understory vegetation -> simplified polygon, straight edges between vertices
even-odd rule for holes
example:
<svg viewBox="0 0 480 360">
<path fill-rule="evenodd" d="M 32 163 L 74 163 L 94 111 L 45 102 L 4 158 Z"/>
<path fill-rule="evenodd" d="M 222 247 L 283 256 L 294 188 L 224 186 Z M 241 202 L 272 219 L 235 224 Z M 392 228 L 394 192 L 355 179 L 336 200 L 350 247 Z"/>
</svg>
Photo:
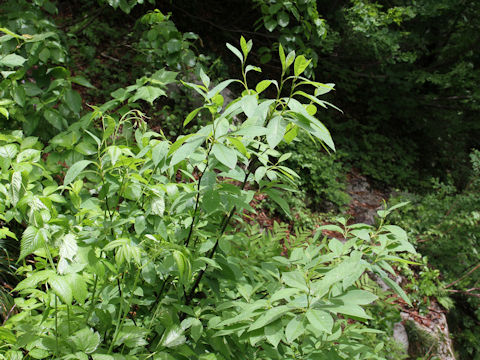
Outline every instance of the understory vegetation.
<svg viewBox="0 0 480 360">
<path fill-rule="evenodd" d="M 212 1 L 73 0 L 6 0 L 0 4 L 0 329 L 0 359 L 79 359 L 83 360 L 152 359 L 441 359 L 439 340 L 419 340 L 407 347 L 392 336 L 396 325 L 403 322 L 408 330 L 412 325 L 399 314 L 410 310 L 422 317 L 436 309 L 446 313 L 457 359 L 479 359 L 480 305 L 480 183 L 478 53 L 472 46 L 480 35 L 477 3 L 451 1 L 377 2 L 354 0 L 347 4 L 324 4 L 311 0 L 236 0 L 219 5 Z M 386 201 L 373 207 L 359 196 L 375 187 Z M 355 217 L 357 207 L 369 208 L 368 222 L 359 223 Z M 360 190 L 352 182 L 352 174 L 366 176 Z"/>
</svg>

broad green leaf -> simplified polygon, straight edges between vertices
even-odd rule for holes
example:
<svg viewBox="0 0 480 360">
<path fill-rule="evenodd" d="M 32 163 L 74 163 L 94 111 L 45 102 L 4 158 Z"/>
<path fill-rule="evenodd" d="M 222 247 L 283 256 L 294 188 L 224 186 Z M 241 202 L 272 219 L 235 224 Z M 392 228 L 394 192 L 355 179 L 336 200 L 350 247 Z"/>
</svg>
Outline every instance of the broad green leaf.
<svg viewBox="0 0 480 360">
<path fill-rule="evenodd" d="M 8 55 L 1 57 L 0 58 L 0 65 L 3 65 L 12 68 L 20 66 L 22 66 L 26 60 L 26 59 L 21 56 L 14 54 L 8 54 Z"/>
<path fill-rule="evenodd" d="M 84 352 L 88 354 L 93 353 L 97 349 L 100 344 L 100 333 L 96 332 L 89 328 L 83 328 L 75 333 L 75 334 L 69 337 L 69 341 L 75 345 L 76 350 Z"/>
<path fill-rule="evenodd" d="M 328 313 L 324 311 L 313 309 L 309 309 L 306 314 L 306 316 L 311 325 L 320 332 L 326 332 L 329 334 L 331 334 L 334 322 L 332 316 Z"/>
<path fill-rule="evenodd" d="M 287 69 L 288 69 L 293 62 L 294 62 L 295 58 L 296 55 L 294 50 L 292 50 L 287 56 L 285 61 L 285 65 Z"/>
<path fill-rule="evenodd" d="M 179 346 L 185 343 L 186 339 L 184 335 L 183 334 L 183 329 L 177 325 L 173 325 L 165 330 L 163 334 L 159 344 L 164 347 L 171 348 Z"/>
<path fill-rule="evenodd" d="M 14 290 L 16 291 L 20 291 L 26 289 L 32 289 L 36 288 L 38 284 L 42 282 L 55 275 L 55 272 L 52 270 L 40 270 L 30 274 L 28 277 L 23 280 L 16 286 Z"/>
<path fill-rule="evenodd" d="M 244 59 L 246 59 L 251 47 L 251 44 L 250 47 L 249 47 L 244 37 L 242 36 L 241 35 L 240 41 L 241 49 L 243 53 Z M 249 42 L 251 42 L 250 40 Z"/>
<path fill-rule="evenodd" d="M 264 327 L 272 322 L 276 320 L 291 310 L 288 306 L 284 305 L 280 306 L 279 306 L 269 309 L 263 314 L 249 327 L 248 331 L 251 331 L 259 329 Z"/>
<path fill-rule="evenodd" d="M 167 155 L 169 150 L 169 146 L 167 141 L 163 141 L 158 143 L 153 147 L 152 152 L 152 160 L 155 166 L 157 166 Z"/>
<path fill-rule="evenodd" d="M 229 85 L 233 82 L 239 82 L 239 80 L 233 79 L 230 79 L 223 81 L 217 85 L 207 93 L 206 98 L 208 100 L 212 98 L 216 95 L 222 91 Z"/>
<path fill-rule="evenodd" d="M 271 188 L 267 190 L 265 190 L 265 192 L 274 202 L 278 204 L 285 213 L 286 214 L 290 216 L 290 207 L 288 203 L 285 199 L 282 198 L 280 191 L 279 191 L 275 189 Z M 268 172 L 267 175 L 268 177 Z"/>
<path fill-rule="evenodd" d="M 89 88 L 95 88 L 88 80 L 81 76 L 75 76 L 70 78 L 71 82 L 75 83 L 82 86 Z"/>
<path fill-rule="evenodd" d="M 287 272 L 282 274 L 282 281 L 287 285 L 291 287 L 299 289 L 304 291 L 307 292 L 309 291 L 305 278 L 304 274 L 300 271 L 298 270 L 294 270 L 296 271 Z"/>
<path fill-rule="evenodd" d="M 294 68 L 294 73 L 296 77 L 300 76 L 305 70 L 308 66 L 310 64 L 311 60 L 307 60 L 304 55 L 300 55 L 295 59 Z"/>
<path fill-rule="evenodd" d="M 153 103 L 158 97 L 162 96 L 166 96 L 166 95 L 165 91 L 158 87 L 150 86 L 143 86 L 138 89 L 137 90 L 134 96 L 129 99 L 129 102 L 134 102 L 138 100 L 144 100 L 148 102 L 152 105 L 153 105 Z"/>
<path fill-rule="evenodd" d="M 172 157 L 171 159 L 170 166 L 173 166 L 184 160 L 188 159 L 195 151 L 205 140 L 205 137 L 201 136 L 203 137 L 195 138 L 184 143 L 179 149 L 174 152 Z"/>
<path fill-rule="evenodd" d="M 69 184 L 77 178 L 80 174 L 89 164 L 93 163 L 92 161 L 86 160 L 81 160 L 72 165 L 68 170 L 65 176 L 64 180 L 64 184 L 65 186 Z"/>
<path fill-rule="evenodd" d="M 86 282 L 84 278 L 79 274 L 70 274 L 66 276 L 72 290 L 72 294 L 74 299 L 82 306 L 85 302 L 89 294 L 88 291 Z"/>
<path fill-rule="evenodd" d="M 145 216 L 142 215 L 135 218 L 134 228 L 137 234 L 138 235 L 142 234 L 146 227 L 146 221 Z"/>
<path fill-rule="evenodd" d="M 196 319 L 194 319 L 191 326 L 190 333 L 191 336 L 194 341 L 197 342 L 200 338 L 203 332 L 203 326 L 200 320 Z"/>
<path fill-rule="evenodd" d="M 119 333 L 118 337 L 115 343 L 115 346 L 119 346 L 124 345 L 130 348 L 139 348 L 143 347 L 148 344 L 146 337 L 148 333 L 147 329 L 132 325 L 126 325 L 128 326 L 123 326 Z"/>
<path fill-rule="evenodd" d="M 71 233 L 67 233 L 63 238 L 59 249 L 59 255 L 64 258 L 69 260 L 73 260 L 74 256 L 77 255 L 78 247 L 75 235 Z"/>
<path fill-rule="evenodd" d="M 45 245 L 47 238 L 47 234 L 45 230 L 39 230 L 33 226 L 29 226 L 24 232 L 22 236 L 21 243 L 21 250 L 19 260 L 23 259 L 26 256 L 41 248 Z"/>
<path fill-rule="evenodd" d="M 344 294 L 333 299 L 343 301 L 344 305 L 345 304 L 368 305 L 374 301 L 378 298 L 377 296 L 367 291 L 363 290 L 351 290 Z"/>
<path fill-rule="evenodd" d="M 289 299 L 293 296 L 299 293 L 299 289 L 297 288 L 282 288 L 274 293 L 270 298 L 270 302 L 272 303 L 276 301 L 285 299 Z"/>
<path fill-rule="evenodd" d="M 75 113 L 79 113 L 81 109 L 82 105 L 82 99 L 79 93 L 76 91 L 72 89 L 68 89 L 65 94 L 65 101 L 70 109 L 71 110 Z"/>
<path fill-rule="evenodd" d="M 259 93 L 263 92 L 266 89 L 272 84 L 272 81 L 270 80 L 261 80 L 256 86 L 256 92 Z"/>
<path fill-rule="evenodd" d="M 241 153 L 248 158 L 250 158 L 250 155 L 247 150 L 245 146 L 239 139 L 233 137 L 229 137 L 227 138 L 230 143 L 235 146 L 236 149 Z"/>
<path fill-rule="evenodd" d="M 215 143 L 212 148 L 211 152 L 219 162 L 220 162 L 231 169 L 235 168 L 235 167 L 237 163 L 237 155 L 235 151 L 236 150 L 231 149 L 220 143 Z"/>
<path fill-rule="evenodd" d="M 281 27 L 285 27 L 288 26 L 289 22 L 289 15 L 284 11 L 282 11 L 277 14 L 277 19 L 278 23 Z"/>
<path fill-rule="evenodd" d="M 52 126 L 58 130 L 63 130 L 65 124 L 65 120 L 56 110 L 52 110 L 48 109 L 43 113 L 45 118 Z"/>
<path fill-rule="evenodd" d="M 256 95 L 248 95 L 243 97 L 241 101 L 241 105 L 242 109 L 247 117 L 253 117 L 258 106 L 257 99 Z"/>
<path fill-rule="evenodd" d="M 18 151 L 17 146 L 14 144 L 6 144 L 8 145 L 0 146 L 0 157 L 3 158 L 14 159 Z"/>
<path fill-rule="evenodd" d="M 0 107 L 0 114 L 2 114 L 7 120 L 9 117 L 9 113 L 7 109 L 3 107 Z"/>
<path fill-rule="evenodd" d="M 276 147 L 282 140 L 284 136 L 286 131 L 287 123 L 281 116 L 277 116 L 272 118 L 269 123 L 267 127 L 267 131 L 266 138 L 269 145 L 272 149 Z"/>
<path fill-rule="evenodd" d="M 115 165 L 122 153 L 121 149 L 117 146 L 112 145 L 107 148 L 107 153 L 109 154 L 112 165 Z"/>
<path fill-rule="evenodd" d="M 81 142 L 75 146 L 75 151 L 76 151 L 83 155 L 92 155 L 97 153 L 97 148 L 92 144 L 88 142 L 84 141 Z"/>
<path fill-rule="evenodd" d="M 304 333 L 305 329 L 305 327 L 303 323 L 303 315 L 298 315 L 292 319 L 287 325 L 285 329 L 285 333 L 286 341 L 289 343 L 291 343 Z"/>
<path fill-rule="evenodd" d="M 73 297 L 72 290 L 69 283 L 68 279 L 64 276 L 60 275 L 56 275 L 49 278 L 48 281 L 49 284 L 52 288 L 55 294 L 60 298 L 62 302 L 68 305 L 72 303 Z"/>
<path fill-rule="evenodd" d="M 163 196 L 155 196 L 151 201 L 151 210 L 152 214 L 160 216 L 163 216 L 165 209 L 165 200 Z"/>
<path fill-rule="evenodd" d="M 373 269 L 387 285 L 395 291 L 408 305 L 413 306 L 408 296 L 405 292 L 394 280 L 390 279 L 388 275 L 382 270 L 377 266 L 376 265 Z"/>
<path fill-rule="evenodd" d="M 254 175 L 255 179 L 255 180 L 258 184 L 263 178 L 264 177 L 267 170 L 267 168 L 263 166 L 261 166 L 257 168 Z"/>
<path fill-rule="evenodd" d="M 347 304 L 345 305 L 330 305 L 326 307 L 325 308 L 332 312 L 337 313 L 339 313 L 357 318 L 365 320 L 366 319 L 371 319 L 372 317 L 367 314 L 361 306 L 353 304 Z"/>
<path fill-rule="evenodd" d="M 277 348 L 278 344 L 279 344 L 283 337 L 283 326 L 281 320 L 279 320 L 274 322 L 267 325 L 264 330 L 264 333 L 268 342 L 274 346 L 274 348 Z"/>
</svg>

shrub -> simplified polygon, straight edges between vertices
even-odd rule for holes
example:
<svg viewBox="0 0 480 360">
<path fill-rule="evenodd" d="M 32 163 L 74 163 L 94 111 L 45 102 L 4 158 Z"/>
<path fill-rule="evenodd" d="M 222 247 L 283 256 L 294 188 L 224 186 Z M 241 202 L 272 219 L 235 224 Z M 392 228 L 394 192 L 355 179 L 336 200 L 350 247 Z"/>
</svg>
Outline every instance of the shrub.
<svg viewBox="0 0 480 360">
<path fill-rule="evenodd" d="M 361 323 L 370 318 L 364 308 L 378 297 L 364 289 L 359 279 L 368 271 L 376 273 L 408 302 L 406 295 L 386 274 L 393 271 L 389 263 L 397 252 L 415 252 L 401 228 L 383 223 L 390 210 L 378 212 L 382 219 L 379 228 L 360 224 L 348 226 L 344 219 L 320 229 L 314 237 L 304 239 L 282 257 L 277 239 L 262 243 L 245 235 L 240 214 L 248 205 L 256 191 L 277 195 L 290 186 L 297 175 L 283 163 L 287 156 L 278 150 L 279 142 L 292 140 L 301 129 L 330 147 L 335 147 L 327 129 L 309 112 L 315 104 L 325 105 L 318 96 L 295 92 L 296 86 L 310 87 L 318 94 L 331 90 L 331 86 L 303 78 L 302 74 L 310 62 L 305 57 L 281 52 L 282 74 L 280 82 L 265 79 L 252 88 L 247 83 L 247 73 L 260 70 L 245 63 L 253 44 L 241 37 L 240 49 L 227 45 L 242 64 L 242 80 L 231 79 L 214 86 L 209 78 L 201 71 L 202 84 L 184 83 L 204 97 L 204 105 L 190 113 L 184 121 L 185 126 L 201 112 L 211 115 L 211 121 L 195 132 L 178 138 L 172 143 L 160 134 L 150 130 L 133 103 L 138 100 L 154 101 L 176 74 L 162 70 L 114 93 L 114 99 L 92 111 L 50 140 L 46 146 L 19 130 L 1 134 L 0 204 L 5 210 L 5 223 L 22 225 L 18 273 L 26 277 L 16 287 L 15 303 L 20 312 L 10 317 L 0 333 L 3 358 L 112 359 L 256 359 L 313 358 L 317 357 L 374 359 L 381 358 L 381 343 L 372 348 L 364 343 L 364 334 L 376 332 Z M 240 83 L 246 90 L 224 110 L 219 92 L 233 82 Z M 346 243 L 321 237 L 322 229 L 338 232 L 347 239 Z M 270 86 L 278 88 L 276 99 L 263 99 L 263 90 Z M 281 97 L 281 88 L 288 85 L 294 97 Z M 299 101 L 299 97 L 308 99 L 306 105 Z"/>
</svg>

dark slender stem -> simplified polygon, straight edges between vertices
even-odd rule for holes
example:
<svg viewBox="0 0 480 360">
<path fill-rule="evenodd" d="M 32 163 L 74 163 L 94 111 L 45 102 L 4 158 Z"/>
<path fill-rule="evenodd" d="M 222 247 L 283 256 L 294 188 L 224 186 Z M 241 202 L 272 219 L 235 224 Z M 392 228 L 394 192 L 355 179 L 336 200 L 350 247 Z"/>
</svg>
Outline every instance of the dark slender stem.
<svg viewBox="0 0 480 360">
<path fill-rule="evenodd" d="M 236 206 L 234 206 L 229 213 L 229 214 L 221 224 L 221 229 L 215 244 L 210 253 L 208 257 L 212 259 L 218 247 L 219 241 L 225 232 L 236 210 Z M 185 299 L 185 305 L 189 305 L 195 293 L 195 292 L 198 287 L 203 276 L 208 267 L 208 264 L 206 264 L 205 268 L 201 270 L 196 279 L 191 289 Z M 241 189 L 244 190 L 249 177 L 253 170 L 257 161 L 257 158 L 254 158 L 249 165 L 248 169 L 246 172 L 244 180 Z"/>
<path fill-rule="evenodd" d="M 191 225 L 190 226 L 189 233 L 184 243 L 185 247 L 188 247 L 193 231 L 197 215 L 198 208 L 200 199 L 200 193 L 201 181 L 205 172 L 208 168 L 209 162 L 209 155 L 213 146 L 212 144 L 209 149 L 207 153 L 207 161 L 205 166 L 205 170 L 203 171 L 199 177 L 197 185 L 197 193 L 195 206 Z"/>
</svg>

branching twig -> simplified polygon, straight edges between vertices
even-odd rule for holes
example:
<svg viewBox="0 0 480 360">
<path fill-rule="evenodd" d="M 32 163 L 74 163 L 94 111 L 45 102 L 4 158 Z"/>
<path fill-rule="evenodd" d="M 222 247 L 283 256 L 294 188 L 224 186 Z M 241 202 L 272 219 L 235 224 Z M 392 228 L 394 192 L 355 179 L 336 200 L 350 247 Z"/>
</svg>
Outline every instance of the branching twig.
<svg viewBox="0 0 480 360">
<path fill-rule="evenodd" d="M 454 285 L 462 280 L 468 276 L 476 270 L 480 268 L 480 263 L 478 264 L 464 275 L 459 278 L 456 280 L 448 284 L 445 288 L 448 288 Z"/>
</svg>

